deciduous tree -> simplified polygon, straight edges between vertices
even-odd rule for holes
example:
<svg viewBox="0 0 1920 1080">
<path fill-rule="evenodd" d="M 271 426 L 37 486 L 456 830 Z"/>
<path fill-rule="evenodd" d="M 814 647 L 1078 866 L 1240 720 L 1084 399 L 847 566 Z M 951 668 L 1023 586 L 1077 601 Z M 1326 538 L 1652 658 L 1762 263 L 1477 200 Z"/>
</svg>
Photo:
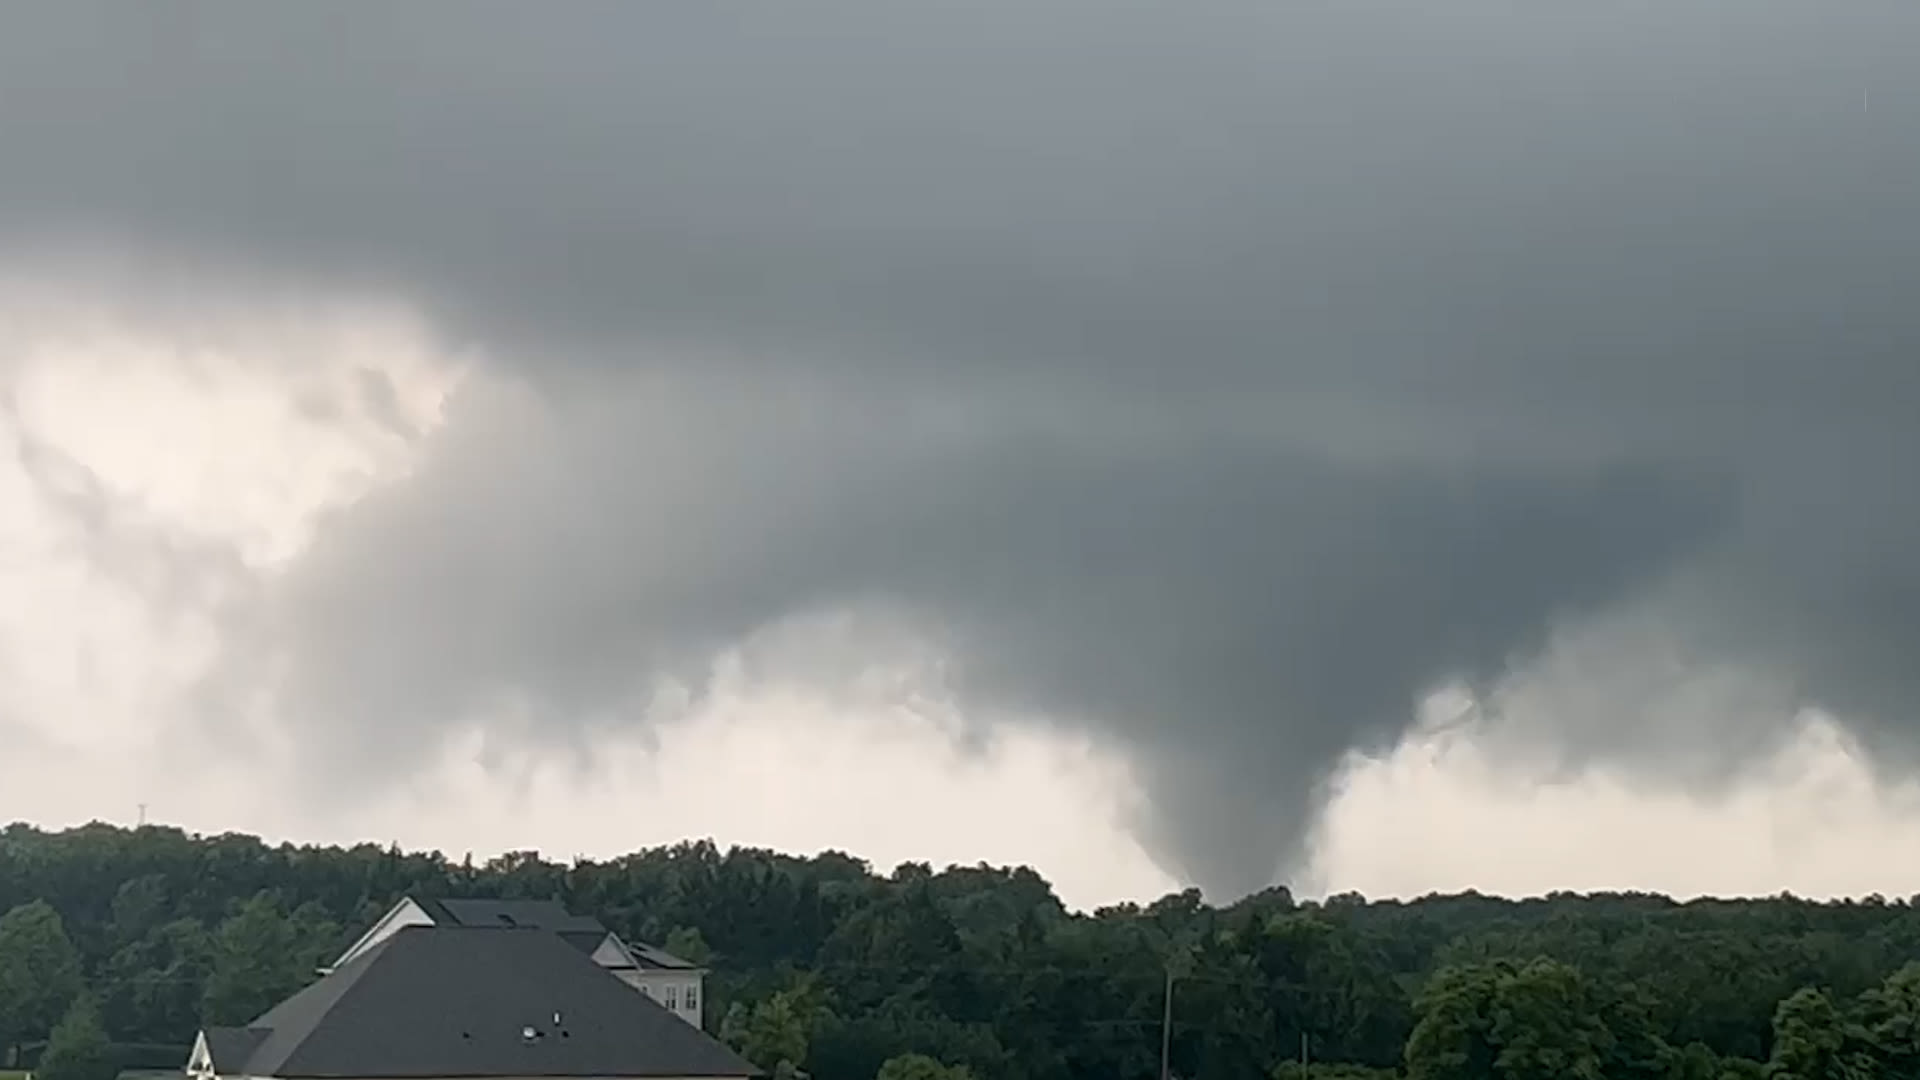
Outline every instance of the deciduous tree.
<svg viewBox="0 0 1920 1080">
<path fill-rule="evenodd" d="M 118 1072 L 98 1010 L 91 998 L 83 994 L 76 998 L 52 1033 L 45 1051 L 35 1072 L 35 1080 L 113 1080 Z"/>
<path fill-rule="evenodd" d="M 80 958 L 66 934 L 60 914 L 44 900 L 36 900 L 10 909 L 0 920 L 0 1046 L 16 1052 L 22 1043 L 43 1036 L 65 1014 L 82 988 Z"/>
</svg>

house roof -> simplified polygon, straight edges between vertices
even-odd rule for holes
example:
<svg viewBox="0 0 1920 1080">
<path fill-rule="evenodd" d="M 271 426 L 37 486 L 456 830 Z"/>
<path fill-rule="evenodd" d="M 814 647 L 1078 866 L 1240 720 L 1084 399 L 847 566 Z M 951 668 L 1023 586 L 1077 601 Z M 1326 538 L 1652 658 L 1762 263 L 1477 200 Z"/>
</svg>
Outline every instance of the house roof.
<svg viewBox="0 0 1920 1080">
<path fill-rule="evenodd" d="M 514 1077 L 749 1077 L 759 1072 L 719 1042 L 613 977 L 574 947 L 546 929 L 406 927 L 240 1029 L 209 1029 L 206 1034 L 218 1074 L 319 1080 Z"/>
<path fill-rule="evenodd" d="M 239 1071 L 239 1065 L 247 1061 L 265 1038 L 266 1031 L 243 1028 L 209 1028 L 204 1032 L 208 1053 L 217 1071 Z"/>
<path fill-rule="evenodd" d="M 662 949 L 643 943 L 624 943 L 640 969 L 693 970 L 698 969 L 698 965 L 678 957 Z"/>
<path fill-rule="evenodd" d="M 453 899 L 415 898 L 415 902 L 438 925 L 476 927 L 534 927 L 553 931 L 582 952 L 592 955 L 611 932 L 594 916 L 573 914 L 557 900 Z M 699 966 L 652 945 L 622 941 L 621 945 L 637 970 L 697 970 Z"/>
<path fill-rule="evenodd" d="M 618 970 L 653 971 L 677 971 L 696 972 L 702 970 L 699 965 L 687 961 L 656 947 L 642 943 L 628 943 L 612 934 L 612 939 L 624 961 L 617 963 L 602 963 L 608 968 Z M 599 939 L 590 944 L 583 938 L 574 938 L 569 941 L 596 958 Z"/>
<path fill-rule="evenodd" d="M 566 934 L 596 934 L 603 939 L 608 929 L 592 916 L 572 914 L 558 900 L 493 899 L 477 898 L 443 899 L 415 897 L 415 901 L 437 925 L 450 926 L 504 928 L 526 927 L 544 929 Z"/>
<path fill-rule="evenodd" d="M 604 929 L 585 931 L 559 931 L 558 936 L 584 954 L 592 956 L 604 941 L 610 936 L 610 932 Z"/>
</svg>

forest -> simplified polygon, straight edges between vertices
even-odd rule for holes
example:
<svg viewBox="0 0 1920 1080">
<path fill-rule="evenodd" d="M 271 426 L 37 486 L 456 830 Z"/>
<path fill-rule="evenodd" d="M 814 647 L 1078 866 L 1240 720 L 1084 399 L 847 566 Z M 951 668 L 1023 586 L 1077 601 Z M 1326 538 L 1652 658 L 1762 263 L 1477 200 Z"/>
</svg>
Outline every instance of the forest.
<svg viewBox="0 0 1920 1080">
<path fill-rule="evenodd" d="M 243 1023 L 295 989 L 405 893 L 559 899 L 632 939 L 656 942 L 709 965 L 707 1027 L 772 1074 L 834 1080 L 1106 1080 L 1160 1076 L 1163 1034 L 1171 1075 L 1192 1080 L 1385 1080 L 1554 1080 L 1920 1077 L 1920 901 L 1883 898 L 1819 903 L 1793 897 L 1680 902 L 1649 893 L 1565 894 L 1515 900 L 1468 893 L 1407 900 L 1299 899 L 1280 887 L 1216 908 L 1192 892 L 1085 913 L 1065 909 L 1043 877 L 1025 868 L 901 866 L 885 874 L 844 853 L 800 857 L 693 841 L 603 861 L 552 862 L 525 851 L 481 862 L 391 848 L 272 845 L 247 835 L 194 836 L 173 828 L 95 825 L 56 832 L 13 824 L 0 838 L 0 1055 L 46 1080 L 88 1080 L 126 1068 L 178 1068 L 199 1025 Z"/>
</svg>

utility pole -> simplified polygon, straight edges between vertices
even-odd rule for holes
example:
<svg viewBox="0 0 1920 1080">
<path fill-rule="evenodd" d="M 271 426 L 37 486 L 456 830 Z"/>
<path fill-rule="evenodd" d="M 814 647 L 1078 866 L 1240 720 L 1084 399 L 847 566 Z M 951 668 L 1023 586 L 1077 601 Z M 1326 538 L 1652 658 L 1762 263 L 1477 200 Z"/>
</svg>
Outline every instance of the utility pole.
<svg viewBox="0 0 1920 1080">
<path fill-rule="evenodd" d="M 1307 1032 L 1303 1029 L 1300 1033 L 1300 1063 L 1304 1074 L 1309 1065 L 1309 1037 Z"/>
<path fill-rule="evenodd" d="M 147 804 L 143 802 L 138 804 L 138 828 L 144 828 L 146 824 L 147 812 Z"/>
<path fill-rule="evenodd" d="M 1160 1069 L 1160 1080 L 1170 1080 L 1169 1063 L 1170 1041 L 1173 996 L 1175 979 L 1171 962 L 1166 969 L 1163 1003 L 1163 1014 L 1161 1038 Z"/>
</svg>

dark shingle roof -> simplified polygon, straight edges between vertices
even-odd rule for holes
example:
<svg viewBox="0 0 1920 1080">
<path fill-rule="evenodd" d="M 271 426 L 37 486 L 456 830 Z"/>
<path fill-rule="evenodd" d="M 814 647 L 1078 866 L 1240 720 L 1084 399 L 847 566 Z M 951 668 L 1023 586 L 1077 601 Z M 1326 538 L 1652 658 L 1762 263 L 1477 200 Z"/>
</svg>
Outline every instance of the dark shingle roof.
<svg viewBox="0 0 1920 1080">
<path fill-rule="evenodd" d="M 560 937 L 579 951 L 591 957 L 610 934 L 605 928 L 582 931 L 558 931 Z"/>
<path fill-rule="evenodd" d="M 622 983 L 554 933 L 536 929 L 508 930 L 441 927 L 407 927 L 258 1018 L 243 1034 L 259 1039 L 241 1067 L 215 1057 L 220 1074 L 306 1078 L 655 1077 L 747 1077 L 758 1072 L 719 1042 Z"/>
<path fill-rule="evenodd" d="M 475 927 L 535 927 L 554 931 L 580 951 L 591 955 L 607 938 L 609 931 L 596 917 L 571 913 L 557 900 L 440 899 L 416 898 L 416 902 L 437 925 Z M 639 970 L 696 970 L 699 966 L 652 945 L 623 942 Z"/>
<path fill-rule="evenodd" d="M 629 943 L 628 950 L 642 969 L 693 970 L 698 966 L 661 949 L 644 943 Z"/>
<path fill-rule="evenodd" d="M 226 1075 L 242 1073 L 247 1062 L 268 1034 L 265 1030 L 233 1027 L 210 1027 L 204 1031 L 208 1051 L 217 1074 Z"/>
<path fill-rule="evenodd" d="M 604 937 L 608 930 L 593 916 L 574 915 L 557 900 L 451 899 L 416 898 L 416 902 L 437 925 L 450 926 L 506 928 L 538 928 L 563 933 L 596 933 Z"/>
</svg>

